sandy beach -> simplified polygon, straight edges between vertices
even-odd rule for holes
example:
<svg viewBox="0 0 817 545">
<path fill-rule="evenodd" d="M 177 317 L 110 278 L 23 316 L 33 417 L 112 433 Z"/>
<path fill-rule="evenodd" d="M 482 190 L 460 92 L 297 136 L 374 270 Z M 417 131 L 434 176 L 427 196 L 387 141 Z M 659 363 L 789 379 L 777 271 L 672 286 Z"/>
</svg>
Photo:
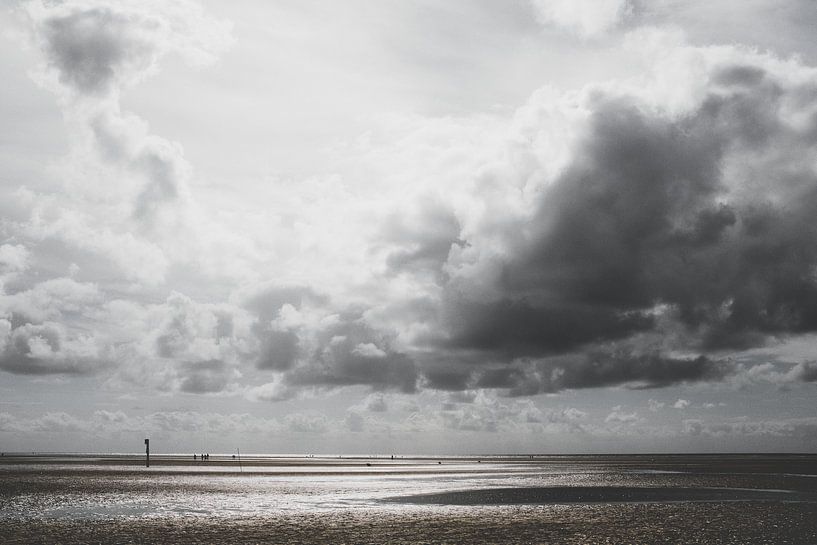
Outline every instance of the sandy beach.
<svg viewBox="0 0 817 545">
<path fill-rule="evenodd" d="M 0 459 L 0 519 L 5 543 L 558 543 L 817 543 L 817 456 L 600 456 L 441 458 L 356 458 L 246 457 L 239 468 L 230 456 L 212 456 L 210 461 L 188 461 L 180 456 L 154 456 L 148 469 L 138 456 L 5 456 Z"/>
</svg>

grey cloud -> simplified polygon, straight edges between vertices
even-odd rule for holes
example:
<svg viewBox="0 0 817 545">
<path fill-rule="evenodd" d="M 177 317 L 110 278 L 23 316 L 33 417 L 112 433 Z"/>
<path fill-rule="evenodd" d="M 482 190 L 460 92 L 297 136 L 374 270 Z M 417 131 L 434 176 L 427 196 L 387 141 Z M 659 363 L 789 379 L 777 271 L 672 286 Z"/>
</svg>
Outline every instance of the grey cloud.
<svg viewBox="0 0 817 545">
<path fill-rule="evenodd" d="M 396 389 L 407 393 L 416 391 L 418 375 L 415 363 L 407 355 L 389 348 L 387 339 L 378 334 L 361 319 L 355 319 L 350 317 L 320 332 L 317 345 L 312 354 L 312 358 L 302 366 L 294 368 L 285 379 L 292 384 L 326 386 L 368 385 L 376 389 Z M 360 350 L 360 346 L 372 344 L 378 347 L 381 353 L 373 354 Z"/>
<path fill-rule="evenodd" d="M 135 217 L 140 219 L 153 218 L 158 214 L 164 203 L 179 201 L 186 189 L 185 172 L 186 164 L 182 158 L 173 151 L 169 152 L 156 147 L 148 146 L 131 166 L 144 175 L 148 181 L 137 198 L 134 210 Z"/>
<path fill-rule="evenodd" d="M 328 304 L 328 299 L 307 287 L 299 286 L 266 286 L 243 297 L 242 306 L 258 317 L 252 328 L 260 343 L 260 348 L 256 363 L 256 368 L 283 371 L 292 368 L 302 355 L 300 341 L 297 331 L 287 329 L 283 330 L 274 328 L 271 322 L 280 317 L 281 310 L 286 305 L 290 305 L 296 310 L 302 309 L 305 305 L 322 307 Z"/>
<path fill-rule="evenodd" d="M 597 308 L 587 304 L 555 301 L 550 306 L 545 302 L 538 304 L 533 298 L 527 299 L 521 296 L 485 302 L 460 299 L 457 295 L 445 303 L 444 313 L 448 328 L 449 338 L 443 343 L 443 347 L 491 352 L 508 359 L 520 356 L 565 352 L 592 341 L 614 340 L 626 337 L 635 332 L 648 330 L 653 326 L 651 317 L 634 311 L 619 312 L 614 309 Z"/>
<path fill-rule="evenodd" d="M 165 315 L 163 322 L 155 333 L 155 349 L 158 356 L 164 358 L 173 358 L 185 361 L 212 359 L 212 352 L 216 349 L 230 347 L 234 332 L 233 323 L 235 309 L 227 309 L 214 305 L 197 303 L 190 298 L 174 291 L 168 297 L 162 310 Z"/>
<path fill-rule="evenodd" d="M 471 382 L 472 373 L 468 370 L 426 368 L 422 374 L 426 380 L 426 386 L 432 389 L 452 391 L 460 391 L 468 389 Z"/>
<path fill-rule="evenodd" d="M 795 377 L 799 380 L 805 382 L 817 382 L 817 362 L 805 362 L 799 364 L 793 369 Z"/>
<path fill-rule="evenodd" d="M 2 244 L 0 247 L 0 275 L 3 275 L 24 271 L 29 265 L 30 257 L 30 251 L 24 246 L 20 244 Z M 4 277 L 0 276 L 0 280 Z"/>
<path fill-rule="evenodd" d="M 299 337 L 295 332 L 270 330 L 263 333 L 260 352 L 256 365 L 260 369 L 265 369 L 281 371 L 291 369 L 295 364 L 299 355 Z"/>
<path fill-rule="evenodd" d="M 190 393 L 212 393 L 222 391 L 227 385 L 232 376 L 231 369 L 221 361 L 214 360 L 210 361 L 183 363 L 178 371 L 182 378 L 180 383 L 179 390 Z"/>
<path fill-rule="evenodd" d="M 472 403 L 476 400 L 477 396 L 477 392 L 472 390 L 465 390 L 463 391 L 453 391 L 448 394 L 448 398 L 451 402 L 458 403 Z"/>
<path fill-rule="evenodd" d="M 329 428 L 329 422 L 325 415 L 314 413 L 294 413 L 286 416 L 284 421 L 289 431 L 307 433 L 325 433 Z"/>
<path fill-rule="evenodd" d="M 352 432 L 360 432 L 364 431 L 365 427 L 365 420 L 359 413 L 352 411 L 348 411 L 345 420 L 345 424 L 348 430 Z"/>
<path fill-rule="evenodd" d="M 216 310 L 214 313 L 217 323 L 215 331 L 215 337 L 218 339 L 229 338 L 233 336 L 235 328 L 233 315 L 229 312 Z"/>
<path fill-rule="evenodd" d="M 33 24 L 37 39 L 50 68 L 54 70 L 60 83 L 65 87 L 83 95 L 103 95 L 116 93 L 120 87 L 138 80 L 153 70 L 160 57 L 173 50 L 192 63 L 203 64 L 212 61 L 219 52 L 231 44 L 230 23 L 215 20 L 206 15 L 198 4 L 184 0 L 177 0 L 173 5 L 151 4 L 65 1 L 57 2 L 28 2 L 25 8 Z"/>
<path fill-rule="evenodd" d="M 632 426 L 643 422 L 643 419 L 639 417 L 637 412 L 634 411 L 629 413 L 624 411 L 621 406 L 615 406 L 605 418 L 604 423 L 617 428 L 621 426 Z"/>
<path fill-rule="evenodd" d="M 0 413 L 0 430 L 5 431 L 34 432 L 85 432 L 93 434 L 113 434 L 121 432 L 169 432 L 176 433 L 183 432 L 223 434 L 243 433 L 268 434 L 280 432 L 282 427 L 273 419 L 258 418 L 247 414 L 233 414 L 203 413 L 184 411 L 174 411 L 156 412 L 142 416 L 129 415 L 121 411 L 113 412 L 101 410 L 94 412 L 92 416 L 83 418 L 62 412 L 48 412 L 34 418 L 25 418 L 5 413 Z"/>
<path fill-rule="evenodd" d="M 359 385 L 368 385 L 378 390 L 395 389 L 405 392 L 415 392 L 418 376 L 415 363 L 409 356 L 393 348 L 390 337 L 369 325 L 359 310 L 341 310 L 334 313 L 331 299 L 308 288 L 297 287 L 268 287 L 245 297 L 242 304 L 258 318 L 252 328 L 261 345 L 255 367 L 260 369 L 284 372 L 284 383 L 288 385 L 332 387 Z M 281 310 L 288 304 L 294 312 L 307 314 L 313 313 L 324 317 L 319 323 L 288 323 Z"/>
<path fill-rule="evenodd" d="M 816 132 L 809 124 L 797 126 L 784 119 L 781 111 L 814 108 L 817 98 L 807 92 L 813 85 L 784 83 L 761 67 L 739 64 L 714 70 L 708 96 L 690 113 L 677 119 L 642 107 L 637 99 L 600 91 L 593 96 L 589 127 L 569 166 L 542 194 L 531 219 L 511 225 L 505 235 L 508 248 L 495 279 L 486 275 L 480 284 L 456 275 L 446 285 L 442 305 L 443 325 L 435 346 L 480 365 L 573 354 L 558 376 L 494 365 L 476 375 L 477 387 L 508 387 L 515 395 L 630 383 L 653 387 L 700 380 L 717 380 L 732 372 L 716 353 L 762 345 L 771 337 L 817 331 L 816 237 L 817 179 L 811 161 Z M 644 334 L 668 335 L 681 351 L 702 354 L 690 359 L 669 358 L 651 350 L 604 354 L 601 344 L 628 345 Z M 429 386 L 450 389 L 468 388 L 470 378 L 452 368 L 427 372 Z M 743 170 L 748 157 L 756 171 Z M 554 371 L 552 364 L 545 364 L 539 371 Z M 665 306 L 661 319 L 654 309 Z M 473 289 L 471 285 L 488 285 L 488 289 Z"/>
<path fill-rule="evenodd" d="M 329 301 L 327 297 L 317 293 L 307 286 L 290 286 L 268 285 L 241 295 L 241 305 L 245 308 L 258 315 L 260 321 L 268 321 L 277 317 L 284 305 L 288 304 L 298 309 L 306 304 L 315 305 L 326 305 Z"/>
<path fill-rule="evenodd" d="M 315 355 L 315 362 L 293 374 L 292 380 L 299 383 L 330 385 L 345 385 L 364 384 L 379 389 L 397 389 L 403 392 L 414 392 L 417 386 L 417 372 L 414 362 L 406 355 L 391 349 L 387 338 L 379 334 L 360 318 L 350 316 L 337 324 L 324 330 L 320 335 L 319 350 Z M 376 355 L 359 350 L 360 345 L 373 344 L 381 348 L 382 354 Z"/>
<path fill-rule="evenodd" d="M 157 53 L 156 47 L 144 34 L 137 31 L 139 26 L 155 31 L 159 21 L 139 21 L 128 15 L 102 6 L 88 9 L 63 12 L 56 16 L 49 17 L 41 23 L 41 30 L 44 40 L 43 47 L 50 64 L 56 69 L 61 83 L 82 93 L 101 94 L 111 92 L 123 76 L 130 76 L 133 69 L 138 72 L 148 69 L 156 59 Z"/>
<path fill-rule="evenodd" d="M 539 409 L 531 400 L 502 400 L 478 391 L 468 403 L 450 402 L 443 402 L 437 417 L 445 428 L 467 431 L 483 431 L 492 432 L 516 430 L 529 432 L 536 431 L 548 432 L 556 429 L 573 432 L 581 431 L 588 414 L 574 408 L 557 409 L 553 408 Z M 457 397 L 449 394 L 449 399 Z"/>
<path fill-rule="evenodd" d="M 485 370 L 480 373 L 475 386 L 483 388 L 507 389 L 510 395 L 516 396 L 555 392 L 565 389 L 577 389 L 624 385 L 636 388 L 658 388 L 680 383 L 720 380 L 734 372 L 735 368 L 731 362 L 713 360 L 704 356 L 686 359 L 665 357 L 659 354 L 635 354 L 623 351 L 608 353 L 599 352 L 547 359 L 534 362 L 518 363 L 512 366 Z"/>
<path fill-rule="evenodd" d="M 696 419 L 683 420 L 683 433 L 694 436 L 707 436 L 717 438 L 722 438 L 730 436 L 766 437 L 779 438 L 791 437 L 806 441 L 810 441 L 817 437 L 817 418 L 797 418 L 785 420 L 754 420 L 744 419 L 719 422 L 707 422 Z"/>
<path fill-rule="evenodd" d="M 366 411 L 379 413 L 388 412 L 389 407 L 386 400 L 382 394 L 377 393 L 369 395 L 364 401 L 362 408 Z"/>
<path fill-rule="evenodd" d="M 396 274 L 403 272 L 414 274 L 430 273 L 440 281 L 444 280 L 442 268 L 448 258 L 451 246 L 462 242 L 459 237 L 461 228 L 458 220 L 450 209 L 436 201 L 423 202 L 422 210 L 413 216 L 405 213 L 393 215 L 386 224 L 383 235 L 387 243 L 394 248 L 389 252 L 386 263 L 391 273 Z"/>
<path fill-rule="evenodd" d="M 167 9 L 158 4 L 146 7 L 135 4 L 107 4 L 103 2 L 65 2 L 43 5 L 32 2 L 27 10 L 31 19 L 34 40 L 42 51 L 48 73 L 59 83 L 52 89 L 63 98 L 63 107 L 86 125 L 100 157 L 123 169 L 142 184 L 133 203 L 133 216 L 145 231 L 177 232 L 188 219 L 178 210 L 167 208 L 189 202 L 188 180 L 189 168 L 178 146 L 156 136 L 148 136 L 142 122 L 135 116 L 121 112 L 119 96 L 122 89 L 150 74 L 156 67 L 160 58 L 170 51 L 177 51 L 189 57 L 205 58 L 228 43 L 228 25 L 216 23 L 208 19 L 194 3 L 179 2 Z M 128 176 L 120 176 L 119 185 L 132 183 Z"/>
<path fill-rule="evenodd" d="M 49 412 L 35 419 L 33 419 L 23 424 L 28 430 L 36 432 L 53 432 L 76 431 L 88 431 L 88 424 L 64 412 Z"/>
<path fill-rule="evenodd" d="M 59 374 L 72 375 L 90 374 L 98 371 L 106 365 L 99 357 L 89 339 L 79 340 L 66 338 L 66 332 L 57 325 L 49 323 L 39 324 L 26 323 L 12 329 L 8 321 L 0 320 L 0 335 L 5 321 L 7 339 L 0 338 L 0 346 L 5 345 L 0 354 L 0 369 L 16 374 L 33 375 Z"/>
</svg>

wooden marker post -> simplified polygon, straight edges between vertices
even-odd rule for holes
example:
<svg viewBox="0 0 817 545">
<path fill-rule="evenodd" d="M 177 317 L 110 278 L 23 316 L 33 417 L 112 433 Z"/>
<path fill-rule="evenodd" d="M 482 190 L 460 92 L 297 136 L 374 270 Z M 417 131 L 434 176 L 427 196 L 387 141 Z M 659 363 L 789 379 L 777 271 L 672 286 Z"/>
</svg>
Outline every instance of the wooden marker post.
<svg viewBox="0 0 817 545">
<path fill-rule="evenodd" d="M 146 438 L 144 442 L 145 442 L 146 454 L 146 467 L 150 467 L 149 452 L 149 439 Z"/>
</svg>

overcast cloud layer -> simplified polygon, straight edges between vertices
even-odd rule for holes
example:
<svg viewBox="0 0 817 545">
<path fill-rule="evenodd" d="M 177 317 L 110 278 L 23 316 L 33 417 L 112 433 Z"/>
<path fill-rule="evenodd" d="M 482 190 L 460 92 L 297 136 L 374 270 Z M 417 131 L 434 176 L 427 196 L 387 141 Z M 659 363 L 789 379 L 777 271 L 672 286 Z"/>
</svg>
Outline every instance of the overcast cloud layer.
<svg viewBox="0 0 817 545">
<path fill-rule="evenodd" d="M 363 3 L 351 7 L 394 30 L 392 38 L 359 21 L 362 42 L 342 44 L 339 72 L 328 72 L 343 92 L 323 89 L 334 109 L 323 128 L 309 126 L 310 109 L 330 108 L 304 98 L 304 118 L 269 125 L 278 147 L 306 157 L 292 175 L 257 153 L 244 163 L 235 158 L 265 143 L 247 130 L 255 117 L 286 108 L 286 94 L 322 75 L 332 50 L 302 41 L 334 9 L 316 4 L 246 5 L 250 19 L 264 13 L 273 39 L 294 49 L 288 64 L 256 42 L 258 29 L 231 8 L 188 1 L 69 0 L 14 4 L 4 16 L 7 44 L 18 48 L 12 89 L 21 104 L 35 95 L 63 144 L 40 144 L 44 155 L 1 153 L 0 187 L 0 380 L 47 405 L 39 415 L 14 404 L 0 415 L 0 430 L 20 446 L 47 429 L 86 434 L 101 430 L 243 429 L 247 434 L 364 433 L 378 446 L 428 432 L 423 448 L 447 450 L 432 439 L 451 431 L 505 435 L 573 436 L 573 449 L 628 450 L 626 435 L 666 439 L 671 448 L 709 448 L 702 438 L 726 437 L 733 448 L 808 448 L 817 438 L 805 412 L 817 381 L 813 336 L 817 326 L 817 71 L 811 43 L 775 43 L 767 28 L 758 41 L 719 40 L 695 14 L 697 2 L 517 2 L 503 13 L 496 41 L 526 36 L 525 49 L 496 50 L 469 60 L 466 46 L 440 41 L 437 50 L 412 50 L 406 38 L 424 30 L 440 40 L 453 20 L 462 33 L 489 23 L 493 7 L 456 3 L 446 12 L 406 3 L 390 11 Z M 446 74 L 482 61 L 524 64 L 550 45 L 564 49 L 541 82 L 524 92 L 492 83 L 495 94 L 525 99 L 463 110 L 481 98 L 464 87 L 446 106 L 420 107 L 425 87 L 448 93 Z M 109 400 L 156 395 L 168 410 L 134 412 L 76 403 L 90 382 Z M 210 118 L 227 120 L 222 129 L 190 137 L 194 148 L 211 150 L 199 166 L 173 134 L 192 134 Z M 731 399 L 770 396 L 779 404 L 753 416 L 726 411 Z M 758 26 L 769 6 L 716 2 L 709 10 L 736 10 Z M 386 84 L 368 68 L 388 60 L 404 62 L 399 82 Z M 295 62 L 299 77 L 274 77 L 274 94 L 246 98 L 267 83 L 266 63 L 285 74 Z M 797 36 L 796 15 L 808 22 L 813 5 L 796 3 L 779 14 Z M 616 71 L 596 67 L 589 58 L 604 55 L 619 62 Z M 45 384 L 59 384 L 70 403 L 47 397 Z M 25 132 L 4 137 L 9 150 L 27 143 Z M 346 124 L 341 112 L 364 108 L 371 109 Z M 210 79 L 235 73 L 234 87 Z M 313 443 L 291 439 L 292 449 L 316 448 Z M 225 404 L 208 417 L 207 399 Z M 575 75 L 564 65 L 588 59 Z M 138 94 L 152 86 L 160 102 Z M 199 106 L 193 117 L 181 114 L 189 103 Z M 34 114 L 23 124 L 37 136 Z M 647 439 L 632 448 L 655 448 Z"/>
</svg>

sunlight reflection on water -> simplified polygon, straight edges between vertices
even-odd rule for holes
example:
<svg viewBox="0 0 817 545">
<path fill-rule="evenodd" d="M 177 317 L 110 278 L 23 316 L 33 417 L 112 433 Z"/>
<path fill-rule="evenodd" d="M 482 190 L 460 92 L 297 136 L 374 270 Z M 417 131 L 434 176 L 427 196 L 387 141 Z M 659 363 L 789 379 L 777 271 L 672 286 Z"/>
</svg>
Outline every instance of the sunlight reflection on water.
<svg viewBox="0 0 817 545">
<path fill-rule="evenodd" d="M 547 474 L 516 464 L 453 464 L 429 474 L 429 465 L 401 465 L 396 473 L 394 468 L 310 466 L 273 467 L 245 467 L 243 473 L 226 473 L 223 468 L 188 466 L 139 470 L 131 466 L 105 466 L 103 475 L 97 475 L 98 466 L 51 466 L 42 474 L 49 484 L 47 491 L 29 493 L 13 498 L 0 508 L 0 518 L 35 514 L 41 518 L 87 518 L 177 516 L 235 516 L 262 515 L 274 511 L 314 511 L 376 507 L 390 510 L 379 501 L 395 496 L 494 486 L 534 486 L 545 482 L 562 483 L 566 480 L 577 481 L 570 473 Z M 60 474 L 70 472 L 70 484 Z M 27 465 L 27 469 L 43 469 Z M 47 474 L 53 474 L 54 478 L 46 479 Z"/>
<path fill-rule="evenodd" d="M 762 475 L 779 482 L 783 474 L 696 473 L 672 468 L 666 470 L 653 468 L 607 467 L 584 463 L 551 465 L 547 463 L 451 461 L 442 464 L 432 461 L 372 464 L 362 461 L 315 461 L 302 464 L 289 460 L 283 465 L 246 465 L 239 469 L 229 465 L 205 465 L 180 462 L 148 468 L 115 463 L 109 465 L 86 463 L 20 464 L 0 467 L 0 476 L 8 486 L 18 487 L 18 493 L 8 493 L 0 504 L 0 520 L 21 518 L 98 520 L 103 519 L 266 516 L 277 513 L 317 513 L 336 510 L 403 511 L 423 508 L 419 505 L 384 503 L 386 498 L 494 488 L 583 486 L 696 487 L 716 486 L 761 488 L 766 484 Z"/>
</svg>

